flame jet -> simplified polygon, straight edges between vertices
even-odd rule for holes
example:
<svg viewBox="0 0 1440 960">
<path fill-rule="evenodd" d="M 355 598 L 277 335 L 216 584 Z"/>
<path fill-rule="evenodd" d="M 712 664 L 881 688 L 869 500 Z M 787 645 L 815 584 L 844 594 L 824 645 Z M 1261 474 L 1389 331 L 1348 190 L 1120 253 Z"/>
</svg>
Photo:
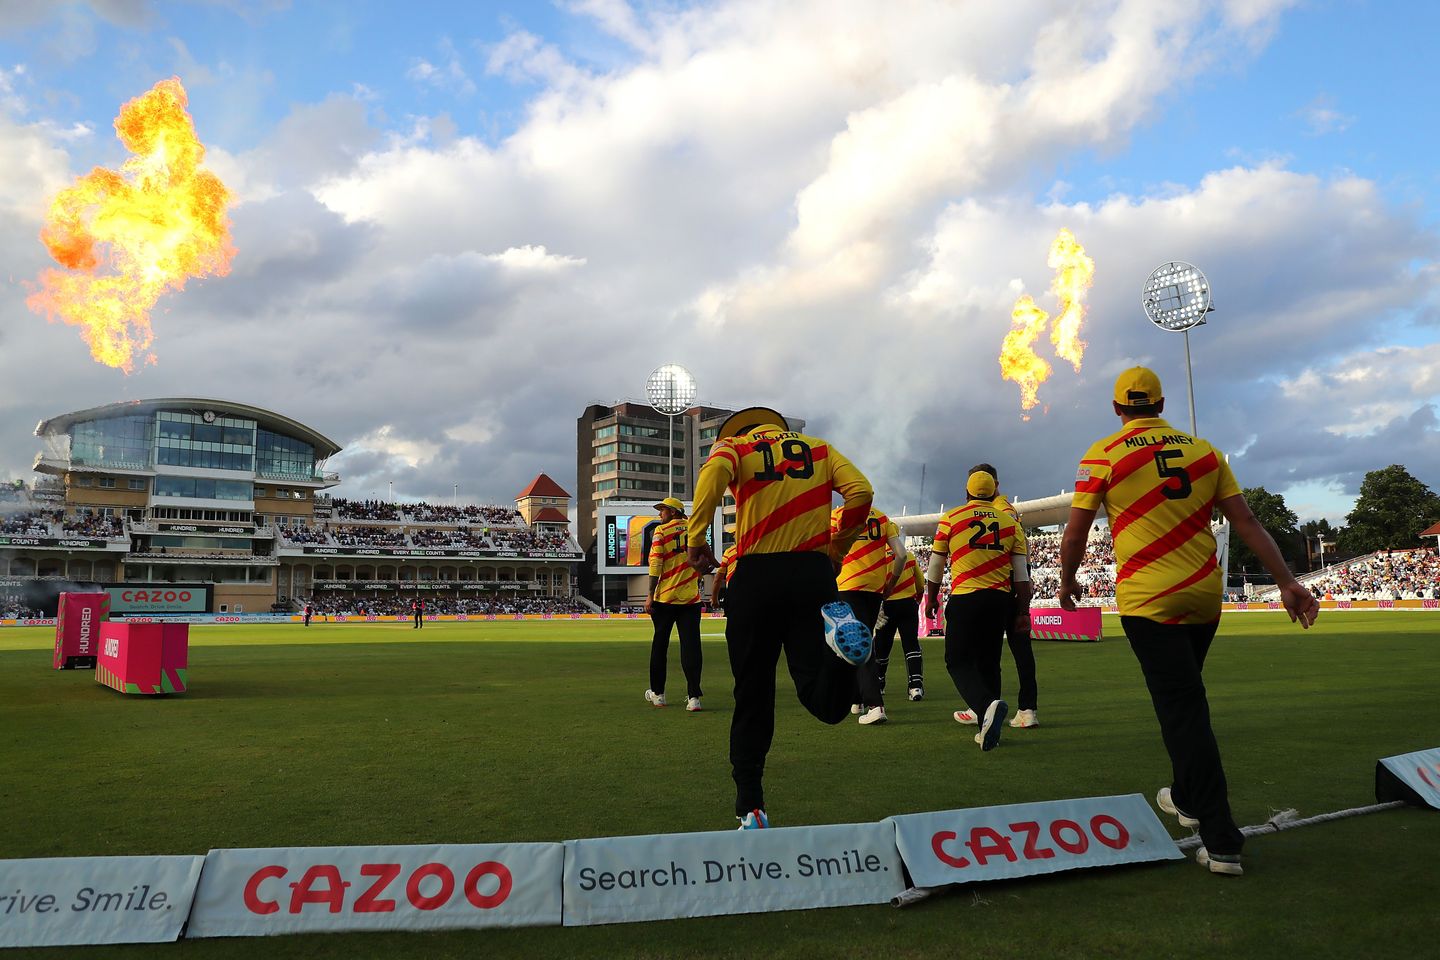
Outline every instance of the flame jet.
<svg viewBox="0 0 1440 960">
<path fill-rule="evenodd" d="M 1093 282 L 1095 264 L 1069 229 L 1062 228 L 1053 242 L 1049 253 L 1048 265 L 1056 271 L 1049 290 L 1059 299 L 1062 308 L 1051 329 L 1050 338 L 1058 357 L 1070 362 L 1076 372 L 1080 371 L 1086 343 L 1078 338 L 1085 314 L 1084 296 Z"/>
<path fill-rule="evenodd" d="M 119 140 L 134 156 L 115 171 L 97 167 L 54 198 L 40 237 L 60 269 L 45 269 L 26 302 L 33 311 L 78 327 L 96 361 L 131 373 L 137 355 L 147 353 L 154 339 L 148 314 L 164 291 L 183 289 L 188 278 L 227 275 L 235 250 L 230 239 L 227 211 L 232 196 L 218 177 L 201 167 L 205 152 L 186 108 L 189 100 L 180 79 L 171 77 L 122 106 L 114 125 Z"/>
<path fill-rule="evenodd" d="M 1005 335 L 999 360 L 1003 378 L 1017 383 L 1021 389 L 1021 405 L 1024 410 L 1032 409 L 1038 403 L 1037 394 L 1039 385 L 1047 380 L 1052 370 L 1050 363 L 1035 353 L 1032 346 L 1045 330 L 1050 315 L 1037 305 L 1029 294 L 1024 294 L 1017 300 L 1012 310 L 1012 329 Z"/>
</svg>

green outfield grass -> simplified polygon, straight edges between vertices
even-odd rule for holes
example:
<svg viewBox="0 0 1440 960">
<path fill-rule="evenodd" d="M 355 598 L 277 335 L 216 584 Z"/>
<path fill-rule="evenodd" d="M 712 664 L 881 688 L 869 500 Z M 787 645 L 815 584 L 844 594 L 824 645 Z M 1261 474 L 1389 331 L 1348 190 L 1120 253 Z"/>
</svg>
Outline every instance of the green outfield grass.
<svg viewBox="0 0 1440 960">
<path fill-rule="evenodd" d="M 720 622 L 705 622 L 706 711 L 646 706 L 648 622 L 434 623 L 418 634 L 403 623 L 192 627 L 188 694 L 163 698 L 126 697 L 96 684 L 88 671 L 51 671 L 49 629 L 0 630 L 0 858 L 200 853 L 216 847 L 544 840 L 721 829 L 733 825 L 727 750 L 730 685 Z M 1354 957 L 1382 948 L 1392 956 L 1435 956 L 1440 933 L 1440 813 L 1405 809 L 1250 840 L 1244 879 L 1215 878 L 1189 860 L 968 887 L 903 910 L 880 906 L 582 928 L 311 936 L 35 952 L 39 955 L 222 957 L 398 957 L 527 956 L 967 958 Z M 928 700 L 903 702 L 903 663 L 892 663 L 889 725 L 823 727 L 798 706 L 783 669 L 766 795 L 775 826 L 875 820 L 892 814 L 1084 796 L 1153 792 L 1168 781 L 1168 764 L 1138 668 L 1112 617 L 1105 618 L 1112 638 L 1100 644 L 1038 643 L 1041 728 L 1006 732 L 1000 749 L 983 755 L 949 715 L 960 703 L 943 668 L 942 640 L 925 641 Z M 1206 673 L 1238 821 L 1248 825 L 1290 806 L 1305 816 L 1372 803 L 1375 760 L 1440 744 L 1440 615 L 1376 612 L 1325 615 L 1309 633 L 1267 612 L 1226 616 Z M 683 692 L 677 649 L 672 648 L 670 693 Z"/>
</svg>

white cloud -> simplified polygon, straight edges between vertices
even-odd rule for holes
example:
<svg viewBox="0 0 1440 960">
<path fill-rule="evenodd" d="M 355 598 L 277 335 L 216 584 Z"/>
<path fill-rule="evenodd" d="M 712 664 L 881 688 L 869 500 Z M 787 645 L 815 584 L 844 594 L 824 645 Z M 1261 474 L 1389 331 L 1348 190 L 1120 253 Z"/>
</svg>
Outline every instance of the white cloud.
<svg viewBox="0 0 1440 960">
<path fill-rule="evenodd" d="M 440 42 L 440 63 L 433 63 L 424 59 L 416 59 L 406 73 L 408 79 L 425 86 L 463 96 L 474 94 L 477 86 L 469 76 L 453 43 L 447 38 Z"/>
<path fill-rule="evenodd" d="M 1335 108 L 1330 97 L 1322 95 L 1317 97 L 1299 111 L 1299 115 L 1305 122 L 1308 132 L 1313 136 L 1319 136 L 1346 131 L 1355 118 L 1341 112 Z"/>
</svg>

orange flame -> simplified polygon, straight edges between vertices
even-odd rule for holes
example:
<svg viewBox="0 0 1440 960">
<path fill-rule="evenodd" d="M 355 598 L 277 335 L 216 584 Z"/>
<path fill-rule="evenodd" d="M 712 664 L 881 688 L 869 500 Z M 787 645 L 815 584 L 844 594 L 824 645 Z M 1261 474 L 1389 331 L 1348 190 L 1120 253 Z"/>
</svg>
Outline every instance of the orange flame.
<svg viewBox="0 0 1440 960">
<path fill-rule="evenodd" d="M 1033 351 L 1032 345 L 1044 331 L 1049 318 L 1048 313 L 1035 304 L 1031 296 L 1026 293 L 1017 300 L 1012 311 L 1013 328 L 1005 335 L 999 360 L 1003 378 L 1017 383 L 1021 387 L 1023 409 L 1028 410 L 1036 406 L 1038 386 L 1048 378 L 1052 369 L 1050 364 Z"/>
<path fill-rule="evenodd" d="M 1084 298 L 1086 291 L 1093 283 L 1094 260 L 1088 256 L 1071 231 L 1063 227 L 1052 244 L 1047 264 L 1057 271 L 1049 289 L 1060 301 L 1062 309 L 1051 331 L 1050 338 L 1058 356 L 1070 362 L 1076 372 L 1080 371 L 1086 343 L 1078 338 L 1085 314 Z"/>
<path fill-rule="evenodd" d="M 149 92 L 123 105 L 114 125 L 119 139 L 133 155 L 118 172 L 97 167 L 55 198 L 40 236 L 52 256 L 66 270 L 46 269 L 26 303 L 33 311 L 78 327 L 95 360 L 130 373 L 137 353 L 148 351 L 153 339 L 148 313 L 165 290 L 182 290 L 188 277 L 225 276 L 234 255 L 226 212 L 232 195 L 216 176 L 200 167 L 206 150 L 197 138 L 187 107 L 188 97 L 178 77 L 158 82 Z"/>
</svg>

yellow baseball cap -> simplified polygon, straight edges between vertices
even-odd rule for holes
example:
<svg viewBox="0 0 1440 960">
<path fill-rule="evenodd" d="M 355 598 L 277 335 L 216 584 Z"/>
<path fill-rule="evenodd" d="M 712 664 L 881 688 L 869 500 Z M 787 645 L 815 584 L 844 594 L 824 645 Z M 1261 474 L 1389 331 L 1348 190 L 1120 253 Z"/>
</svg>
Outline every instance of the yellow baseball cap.
<svg viewBox="0 0 1440 960">
<path fill-rule="evenodd" d="M 1150 369 L 1137 366 L 1124 371 L 1116 380 L 1114 392 L 1114 401 L 1123 406 L 1139 406 L 1155 404 L 1164 398 L 1160 378 Z"/>
<path fill-rule="evenodd" d="M 658 502 L 653 505 L 656 510 L 662 507 L 668 507 L 684 515 L 684 507 L 682 502 L 678 499 L 673 497 L 669 497 Z"/>
<path fill-rule="evenodd" d="M 977 471 L 970 474 L 967 481 L 967 495 L 972 499 L 988 500 L 994 498 L 997 488 L 995 480 L 989 473 L 982 471 Z"/>
<path fill-rule="evenodd" d="M 764 425 L 778 426 L 782 429 L 788 429 L 789 425 L 783 415 L 771 408 L 760 406 L 755 406 L 735 412 L 722 424 L 717 434 L 717 440 L 737 436 L 757 426 Z"/>
</svg>

